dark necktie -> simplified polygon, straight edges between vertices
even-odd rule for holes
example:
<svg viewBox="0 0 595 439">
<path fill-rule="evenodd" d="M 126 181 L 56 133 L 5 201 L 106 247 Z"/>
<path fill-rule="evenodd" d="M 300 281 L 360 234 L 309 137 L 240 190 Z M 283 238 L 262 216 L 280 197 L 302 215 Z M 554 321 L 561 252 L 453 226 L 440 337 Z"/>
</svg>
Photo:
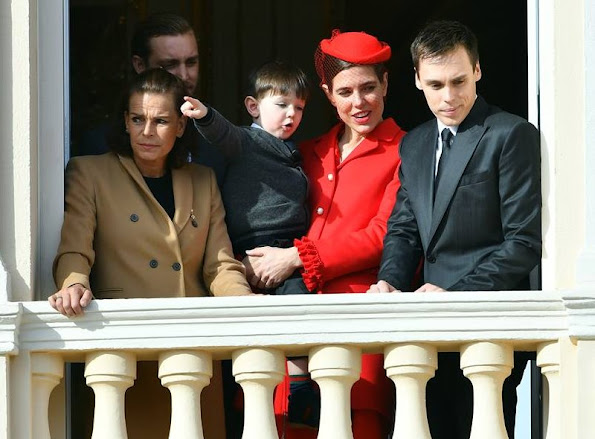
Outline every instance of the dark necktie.
<svg viewBox="0 0 595 439">
<path fill-rule="evenodd" d="M 453 135 L 449 128 L 444 128 L 441 133 L 442 145 L 442 151 L 437 170 L 434 187 L 434 197 L 439 187 L 439 182 L 442 176 L 443 170 L 451 149 L 451 142 Z"/>
</svg>

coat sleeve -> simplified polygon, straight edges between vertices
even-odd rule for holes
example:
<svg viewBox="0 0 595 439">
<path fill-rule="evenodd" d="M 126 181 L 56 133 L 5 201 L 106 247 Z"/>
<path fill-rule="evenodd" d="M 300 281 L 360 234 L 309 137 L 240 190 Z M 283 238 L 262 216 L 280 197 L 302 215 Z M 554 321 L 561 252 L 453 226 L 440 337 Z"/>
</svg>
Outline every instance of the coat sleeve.
<svg viewBox="0 0 595 439">
<path fill-rule="evenodd" d="M 243 146 L 242 142 L 245 134 L 244 129 L 235 125 L 229 121 L 214 108 L 208 106 L 209 112 L 203 119 L 194 119 L 194 125 L 198 132 L 212 144 L 229 160 L 237 156 L 242 152 Z"/>
<path fill-rule="evenodd" d="M 203 270 L 203 277 L 205 285 L 212 295 L 217 296 L 243 295 L 252 293 L 245 276 L 245 268 L 242 263 L 234 258 L 230 239 L 227 231 L 224 208 L 214 173 L 210 171 L 211 214 L 208 235 L 206 243 Z"/>
<path fill-rule="evenodd" d="M 504 240 L 495 250 L 483 257 L 471 271 L 448 289 L 450 290 L 504 290 L 512 288 L 529 275 L 530 271 L 538 264 L 541 256 L 541 207 L 539 134 L 533 125 L 525 121 L 514 126 L 505 140 L 499 160 L 499 180 L 500 213 Z"/>
<path fill-rule="evenodd" d="M 70 160 L 66 170 L 66 189 L 64 219 L 62 227 L 60 244 L 53 265 L 53 273 L 55 282 L 58 289 L 77 283 L 83 284 L 86 288 L 90 288 L 89 275 L 95 259 L 93 243 L 96 226 L 96 203 L 94 185 L 91 177 L 81 162 L 75 158 Z"/>
<path fill-rule="evenodd" d="M 396 288 L 403 291 L 409 291 L 411 286 L 422 255 L 422 246 L 415 214 L 412 210 L 406 187 L 402 185 L 399 189 L 396 202 L 387 224 L 387 232 L 384 239 L 382 257 L 378 276 L 378 280 L 384 280 Z M 402 167 L 399 171 L 402 179 Z"/>
<path fill-rule="evenodd" d="M 395 197 L 400 185 L 397 166 L 392 179 L 384 190 L 377 214 L 373 215 L 365 228 L 338 236 L 317 240 L 304 239 L 296 241 L 296 246 L 304 266 L 302 274 L 306 286 L 311 291 L 322 286 L 324 282 L 346 274 L 377 267 L 380 261 L 382 250 L 382 244 L 386 231 L 387 220 L 395 203 Z"/>
</svg>

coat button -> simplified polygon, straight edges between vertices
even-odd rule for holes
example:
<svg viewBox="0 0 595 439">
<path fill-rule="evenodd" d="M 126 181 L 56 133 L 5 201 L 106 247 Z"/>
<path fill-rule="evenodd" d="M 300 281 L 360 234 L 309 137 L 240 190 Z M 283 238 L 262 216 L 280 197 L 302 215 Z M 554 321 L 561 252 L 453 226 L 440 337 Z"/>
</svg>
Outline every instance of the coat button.
<svg viewBox="0 0 595 439">
<path fill-rule="evenodd" d="M 138 215 L 134 213 L 130 215 L 130 221 L 135 222 L 137 222 L 139 219 Z"/>
<path fill-rule="evenodd" d="M 324 209 L 322 207 L 318 207 L 316 212 L 317 212 L 318 215 L 322 215 L 324 213 Z"/>
<path fill-rule="evenodd" d="M 181 269 L 181 264 L 177 262 L 176 262 L 172 264 L 172 269 L 175 271 L 180 271 Z"/>
<path fill-rule="evenodd" d="M 156 268 L 158 265 L 158 261 L 154 259 L 152 259 L 149 264 L 151 268 Z"/>
<path fill-rule="evenodd" d="M 329 173 L 327 176 L 327 177 L 329 181 L 333 181 L 334 177 L 332 173 Z"/>
<path fill-rule="evenodd" d="M 436 261 L 436 257 L 433 255 L 428 255 L 427 258 L 426 258 L 429 263 L 435 263 Z"/>
</svg>

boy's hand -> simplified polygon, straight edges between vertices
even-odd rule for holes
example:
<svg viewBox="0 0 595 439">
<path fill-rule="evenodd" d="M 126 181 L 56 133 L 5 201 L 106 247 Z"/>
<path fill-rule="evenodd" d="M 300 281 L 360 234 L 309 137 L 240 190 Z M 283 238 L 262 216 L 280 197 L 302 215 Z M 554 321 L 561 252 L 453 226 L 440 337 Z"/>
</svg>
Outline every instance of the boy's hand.
<svg viewBox="0 0 595 439">
<path fill-rule="evenodd" d="M 180 108 L 183 115 L 194 119 L 201 119 L 207 115 L 208 110 L 206 106 L 202 102 L 195 98 L 188 96 L 184 96 L 185 101 Z"/>
</svg>

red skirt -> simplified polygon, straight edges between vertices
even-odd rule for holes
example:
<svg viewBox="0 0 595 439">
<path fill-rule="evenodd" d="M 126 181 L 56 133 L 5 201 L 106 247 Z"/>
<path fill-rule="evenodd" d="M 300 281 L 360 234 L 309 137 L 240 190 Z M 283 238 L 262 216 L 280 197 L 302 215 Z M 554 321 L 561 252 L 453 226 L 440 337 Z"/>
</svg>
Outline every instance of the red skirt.
<svg viewBox="0 0 595 439">
<path fill-rule="evenodd" d="M 383 354 L 363 354 L 362 359 L 362 369 L 360 379 L 352 386 L 351 397 L 352 420 L 354 439 L 385 439 L 391 430 L 395 411 L 395 390 L 394 383 L 387 377 L 383 364 Z M 287 374 L 284 381 L 277 386 L 274 397 L 274 409 L 279 437 L 287 439 L 316 439 L 317 431 L 312 429 L 290 427 L 287 423 L 287 413 L 289 389 L 289 379 Z"/>
</svg>

